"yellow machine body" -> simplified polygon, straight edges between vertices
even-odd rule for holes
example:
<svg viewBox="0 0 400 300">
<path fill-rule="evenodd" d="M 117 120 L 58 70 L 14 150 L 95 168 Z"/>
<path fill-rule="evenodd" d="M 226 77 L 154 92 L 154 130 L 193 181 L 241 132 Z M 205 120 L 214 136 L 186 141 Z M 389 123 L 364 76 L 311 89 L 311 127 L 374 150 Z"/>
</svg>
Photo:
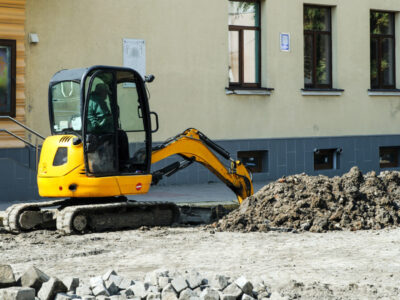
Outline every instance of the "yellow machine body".
<svg viewBox="0 0 400 300">
<path fill-rule="evenodd" d="M 101 177 L 88 176 L 85 171 L 84 154 L 82 142 L 75 146 L 73 141 L 76 137 L 72 135 L 56 135 L 47 137 L 44 141 L 40 158 L 37 177 L 39 193 L 41 197 L 49 197 L 60 198 L 71 197 L 76 198 L 99 197 L 110 197 L 126 195 L 143 194 L 147 193 L 150 187 L 152 179 L 152 174 L 147 174 Z M 64 164 L 55 166 L 53 165 L 58 149 L 63 147 L 67 149 L 67 156 Z"/>
</svg>

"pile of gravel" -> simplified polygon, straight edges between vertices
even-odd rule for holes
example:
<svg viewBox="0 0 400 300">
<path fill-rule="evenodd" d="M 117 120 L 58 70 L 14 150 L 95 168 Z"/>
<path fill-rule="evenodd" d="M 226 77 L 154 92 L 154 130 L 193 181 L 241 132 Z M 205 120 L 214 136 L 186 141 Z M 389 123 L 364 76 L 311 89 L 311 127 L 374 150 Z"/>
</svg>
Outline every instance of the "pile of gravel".
<svg viewBox="0 0 400 300">
<path fill-rule="evenodd" d="M 0 300 L 68 300 L 72 299 L 97 300 L 124 300 L 128 299 L 143 300 L 259 300 L 270 298 L 270 288 L 261 280 L 252 283 L 243 276 L 232 280 L 232 279 L 223 275 L 216 275 L 211 278 L 207 278 L 194 271 L 182 273 L 159 269 L 147 274 L 143 280 L 132 280 L 118 275 L 114 270 L 110 270 L 101 276 L 93 277 L 86 283 L 78 278 L 69 277 L 61 279 L 49 276 L 34 266 L 30 267 L 17 281 L 10 265 L 0 265 Z"/>
<path fill-rule="evenodd" d="M 246 232 L 257 231 L 267 231 L 274 230 L 323 232 L 335 230 L 357 230 L 380 229 L 400 225 L 400 172 L 382 172 L 378 177 L 374 171 L 363 175 L 357 167 L 353 167 L 349 172 L 340 177 L 331 178 L 324 176 L 308 176 L 303 174 L 284 177 L 263 187 L 260 191 L 243 201 L 240 207 L 212 225 L 219 231 L 242 231 Z"/>
</svg>

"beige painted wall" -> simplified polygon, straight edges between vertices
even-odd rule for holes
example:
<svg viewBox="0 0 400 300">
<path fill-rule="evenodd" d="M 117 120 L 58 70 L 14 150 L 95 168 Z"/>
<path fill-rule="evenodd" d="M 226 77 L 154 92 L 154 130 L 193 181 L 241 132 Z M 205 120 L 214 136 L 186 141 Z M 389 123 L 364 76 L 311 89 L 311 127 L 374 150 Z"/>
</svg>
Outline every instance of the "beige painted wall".
<svg viewBox="0 0 400 300">
<path fill-rule="evenodd" d="M 57 70 L 99 64 L 122 65 L 122 38 L 137 38 L 146 40 L 147 72 L 156 76 L 156 80 L 149 87 L 151 93 L 150 106 L 160 117 L 160 131 L 154 136 L 154 140 L 162 140 L 190 127 L 196 127 L 214 139 L 240 139 L 255 138 L 392 134 L 400 134 L 400 97 L 371 97 L 366 94 L 370 84 L 369 67 L 369 9 L 400 11 L 400 0 L 309 0 L 305 3 L 337 6 L 333 9 L 334 87 L 345 89 L 344 95 L 337 97 L 302 96 L 300 90 L 303 86 L 303 0 L 263 0 L 262 19 L 262 80 L 264 86 L 276 88 L 271 96 L 242 96 L 225 94 L 225 88 L 228 84 L 228 31 L 227 18 L 228 4 L 226 0 L 78 0 L 27 0 L 26 32 L 37 32 L 41 41 L 36 45 L 27 45 L 26 71 L 27 121 L 34 129 L 49 134 L 47 99 L 48 81 Z M 279 52 L 279 32 L 289 32 L 291 36 L 291 53 Z M 400 21 L 396 29 L 400 33 Z M 400 52 L 396 49 L 399 62 Z"/>
</svg>

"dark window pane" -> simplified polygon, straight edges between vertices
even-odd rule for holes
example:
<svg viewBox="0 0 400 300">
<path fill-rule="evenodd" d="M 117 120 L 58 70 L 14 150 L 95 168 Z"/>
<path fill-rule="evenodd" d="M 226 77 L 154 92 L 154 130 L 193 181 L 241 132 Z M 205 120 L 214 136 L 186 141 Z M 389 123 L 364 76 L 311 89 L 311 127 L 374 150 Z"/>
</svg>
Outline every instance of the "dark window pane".
<svg viewBox="0 0 400 300">
<path fill-rule="evenodd" d="M 317 53 L 316 57 L 317 61 L 316 70 L 316 74 L 317 84 L 329 84 L 331 80 L 330 75 L 330 39 L 330 35 L 317 35 L 316 52 Z"/>
<path fill-rule="evenodd" d="M 305 83 L 306 85 L 314 83 L 313 82 L 313 36 L 311 35 L 305 35 L 304 38 L 304 77 Z"/>
<path fill-rule="evenodd" d="M 253 26 L 260 26 L 259 14 L 259 9 L 260 11 L 259 3 L 248 2 L 242 1 L 229 1 L 229 25 Z"/>
<path fill-rule="evenodd" d="M 238 155 L 238 159 L 245 165 L 245 167 L 253 173 L 257 173 L 266 172 L 268 171 L 267 167 L 268 155 L 268 151 L 240 151 L 236 154 Z"/>
<path fill-rule="evenodd" d="M 330 8 L 326 8 L 316 7 L 305 6 L 304 9 L 304 30 L 323 31 L 330 31 Z"/>
<path fill-rule="evenodd" d="M 259 50 L 259 32 L 253 30 L 249 31 L 244 31 L 244 42 L 243 40 L 244 46 L 244 83 L 258 83 L 258 77 L 259 69 L 258 71 L 259 61 L 258 62 L 259 56 L 258 54 Z"/>
<path fill-rule="evenodd" d="M 378 75 L 379 71 L 378 70 L 378 46 L 379 44 L 377 39 L 371 39 L 371 86 L 372 88 L 377 87 L 379 87 L 379 79 Z"/>
<path fill-rule="evenodd" d="M 331 65 L 332 54 L 331 51 L 331 9 L 328 7 L 304 6 L 304 80 L 306 88 L 329 88 L 332 86 Z"/>
<path fill-rule="evenodd" d="M 338 165 L 334 166 L 335 153 L 335 149 L 324 149 L 322 150 L 317 151 L 319 152 L 314 152 L 314 170 L 319 170 L 332 169 Z"/>
<path fill-rule="evenodd" d="M 399 147 L 380 147 L 379 151 L 380 159 L 380 168 L 397 167 L 399 166 Z"/>
<path fill-rule="evenodd" d="M 7 46 L 0 46 L 0 113 L 6 113 L 11 111 L 12 91 L 12 87 L 11 72 L 12 68 L 11 61 L 11 47 Z"/>
<path fill-rule="evenodd" d="M 234 83 L 238 83 L 240 81 L 239 78 L 239 31 L 230 31 L 229 34 L 229 81 Z"/>
<path fill-rule="evenodd" d="M 395 85 L 394 78 L 394 40 L 391 38 L 386 38 L 382 40 L 382 53 L 381 70 L 383 78 L 383 85 L 386 86 L 390 86 Z"/>
<path fill-rule="evenodd" d="M 394 21 L 394 15 L 393 13 L 383 12 L 371 12 L 371 34 L 378 35 L 392 35 L 394 32 L 393 23 L 394 25 L 393 19 Z"/>
</svg>

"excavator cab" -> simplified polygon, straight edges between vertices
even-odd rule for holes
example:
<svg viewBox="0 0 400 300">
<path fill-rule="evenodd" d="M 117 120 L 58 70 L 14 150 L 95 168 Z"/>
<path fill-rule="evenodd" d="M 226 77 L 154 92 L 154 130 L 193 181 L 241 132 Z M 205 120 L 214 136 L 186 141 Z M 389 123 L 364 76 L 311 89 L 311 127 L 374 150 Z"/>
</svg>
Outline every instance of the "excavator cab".
<svg viewBox="0 0 400 300">
<path fill-rule="evenodd" d="M 76 134 L 82 138 L 87 175 L 95 176 L 109 176 L 123 174 L 149 174 L 151 158 L 151 140 L 150 115 L 147 98 L 143 81 L 140 75 L 132 69 L 99 66 L 85 70 L 65 70 L 56 74 L 50 86 L 50 114 L 51 126 L 53 135 L 62 134 Z"/>
<path fill-rule="evenodd" d="M 102 196 L 114 196 L 147 192 L 151 181 L 150 167 L 151 163 L 151 113 L 155 115 L 158 125 L 157 114 L 149 112 L 149 107 L 144 82 L 140 74 L 132 69 L 126 68 L 103 66 L 96 66 L 86 69 L 62 70 L 54 75 L 49 85 L 49 110 L 52 135 L 45 142 L 42 153 L 38 176 L 40 195 L 51 197 L 60 196 L 83 197 Z M 50 178 L 67 178 L 69 173 L 77 169 L 79 164 L 80 173 L 65 184 L 58 184 L 58 191 L 54 185 L 49 189 Z M 98 192 L 104 183 L 109 188 L 107 192 Z"/>
</svg>

